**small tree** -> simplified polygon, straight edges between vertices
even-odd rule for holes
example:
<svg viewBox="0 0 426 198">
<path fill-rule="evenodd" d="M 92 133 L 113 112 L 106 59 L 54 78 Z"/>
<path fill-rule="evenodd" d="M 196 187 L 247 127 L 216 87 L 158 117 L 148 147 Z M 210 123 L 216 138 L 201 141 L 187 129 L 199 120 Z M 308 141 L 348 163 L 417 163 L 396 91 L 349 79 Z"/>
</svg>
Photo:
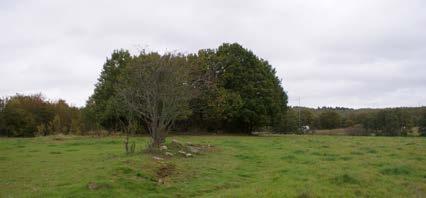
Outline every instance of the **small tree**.
<svg viewBox="0 0 426 198">
<path fill-rule="evenodd" d="M 187 64 L 187 60 L 185 56 L 178 54 L 172 54 L 170 53 L 163 55 L 156 53 L 148 53 L 142 52 L 139 56 L 135 57 L 130 62 L 121 78 L 118 90 L 118 94 L 124 106 L 138 118 L 142 120 L 147 130 L 150 134 L 152 138 L 152 147 L 157 148 L 165 141 L 168 129 L 172 126 L 177 119 L 185 117 L 190 114 L 188 103 L 192 96 L 191 92 L 192 88 L 190 77 L 190 71 Z"/>
</svg>

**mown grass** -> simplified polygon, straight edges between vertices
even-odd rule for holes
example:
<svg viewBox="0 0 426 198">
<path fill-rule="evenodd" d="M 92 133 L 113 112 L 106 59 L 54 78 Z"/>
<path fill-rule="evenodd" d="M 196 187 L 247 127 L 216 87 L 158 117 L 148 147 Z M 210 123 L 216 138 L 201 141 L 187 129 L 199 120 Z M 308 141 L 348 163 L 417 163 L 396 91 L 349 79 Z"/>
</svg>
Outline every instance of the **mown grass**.
<svg viewBox="0 0 426 198">
<path fill-rule="evenodd" d="M 147 143 L 147 138 L 142 137 L 132 138 L 136 143 L 138 152 L 131 155 L 124 155 L 123 138 L 117 137 L 98 138 L 82 137 L 74 137 L 59 139 L 48 137 L 19 139 L 15 138 L 0 138 L 0 197 L 195 197 L 362 197 L 426 197 L 426 138 L 380 137 L 318 136 L 290 136 L 273 137 L 225 136 L 172 136 L 179 141 L 214 145 L 216 151 L 189 158 L 184 158 L 175 156 L 160 163 L 156 161 L 149 155 L 140 151 Z M 157 182 L 159 171 L 168 171 L 162 183 Z M 88 186 L 96 183 L 96 188 L 91 190 Z"/>
</svg>

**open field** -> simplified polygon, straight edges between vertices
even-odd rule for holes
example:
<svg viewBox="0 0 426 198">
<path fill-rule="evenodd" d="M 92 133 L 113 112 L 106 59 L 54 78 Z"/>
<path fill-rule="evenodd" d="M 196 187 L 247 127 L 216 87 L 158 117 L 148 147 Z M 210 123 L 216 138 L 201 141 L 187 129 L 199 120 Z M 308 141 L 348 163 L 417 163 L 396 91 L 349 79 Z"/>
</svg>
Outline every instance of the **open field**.
<svg viewBox="0 0 426 198">
<path fill-rule="evenodd" d="M 149 139 L 145 137 L 131 138 L 136 141 L 137 154 L 129 155 L 124 154 L 123 145 L 123 138 L 117 137 L 98 138 L 82 137 L 67 137 L 60 139 L 49 137 L 19 139 L 15 138 L 0 138 L 0 197 L 167 197 L 186 197 L 191 196 L 216 197 L 426 197 L 426 138 L 323 136 L 290 136 L 274 137 L 224 136 L 180 136 L 170 137 L 181 141 L 214 145 L 215 151 L 199 155 L 192 158 L 173 157 L 160 164 L 147 154 L 139 152 Z M 164 184 L 158 184 L 159 174 L 164 174 Z M 91 184 L 96 186 L 92 189 L 88 189 Z"/>
</svg>

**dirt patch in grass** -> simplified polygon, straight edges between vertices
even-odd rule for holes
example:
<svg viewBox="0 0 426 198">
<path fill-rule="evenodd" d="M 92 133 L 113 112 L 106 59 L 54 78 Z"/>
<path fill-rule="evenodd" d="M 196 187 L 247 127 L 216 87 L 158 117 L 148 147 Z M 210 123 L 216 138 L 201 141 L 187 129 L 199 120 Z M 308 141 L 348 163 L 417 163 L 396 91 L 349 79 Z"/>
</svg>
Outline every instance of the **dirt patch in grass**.
<svg viewBox="0 0 426 198">
<path fill-rule="evenodd" d="M 157 180 L 159 184 L 165 184 L 168 179 L 168 177 L 172 176 L 176 171 L 176 165 L 172 163 L 163 163 L 156 171 L 156 177 L 159 179 Z"/>
</svg>

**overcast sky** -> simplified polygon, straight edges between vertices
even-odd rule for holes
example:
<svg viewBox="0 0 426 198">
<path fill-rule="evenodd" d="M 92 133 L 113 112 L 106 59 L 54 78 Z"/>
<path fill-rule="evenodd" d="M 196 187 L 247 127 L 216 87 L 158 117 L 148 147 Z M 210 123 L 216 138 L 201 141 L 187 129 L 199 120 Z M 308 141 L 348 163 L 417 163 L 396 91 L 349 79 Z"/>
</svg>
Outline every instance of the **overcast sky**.
<svg viewBox="0 0 426 198">
<path fill-rule="evenodd" d="M 92 93 L 103 64 L 114 49 L 124 48 L 136 52 L 143 48 L 160 52 L 174 50 L 190 53 L 206 48 L 215 48 L 224 42 L 238 42 L 274 66 L 290 99 L 289 105 L 297 105 L 300 96 L 301 105 L 314 107 L 321 106 L 373 107 L 408 106 L 426 105 L 426 0 L 336 0 L 252 1 L 244 0 L 184 1 L 99 1 L 89 0 L 50 1 L 0 0 L 0 96 L 8 96 L 17 93 L 42 93 L 49 99 L 62 98 L 74 105 L 82 106 Z"/>
</svg>

